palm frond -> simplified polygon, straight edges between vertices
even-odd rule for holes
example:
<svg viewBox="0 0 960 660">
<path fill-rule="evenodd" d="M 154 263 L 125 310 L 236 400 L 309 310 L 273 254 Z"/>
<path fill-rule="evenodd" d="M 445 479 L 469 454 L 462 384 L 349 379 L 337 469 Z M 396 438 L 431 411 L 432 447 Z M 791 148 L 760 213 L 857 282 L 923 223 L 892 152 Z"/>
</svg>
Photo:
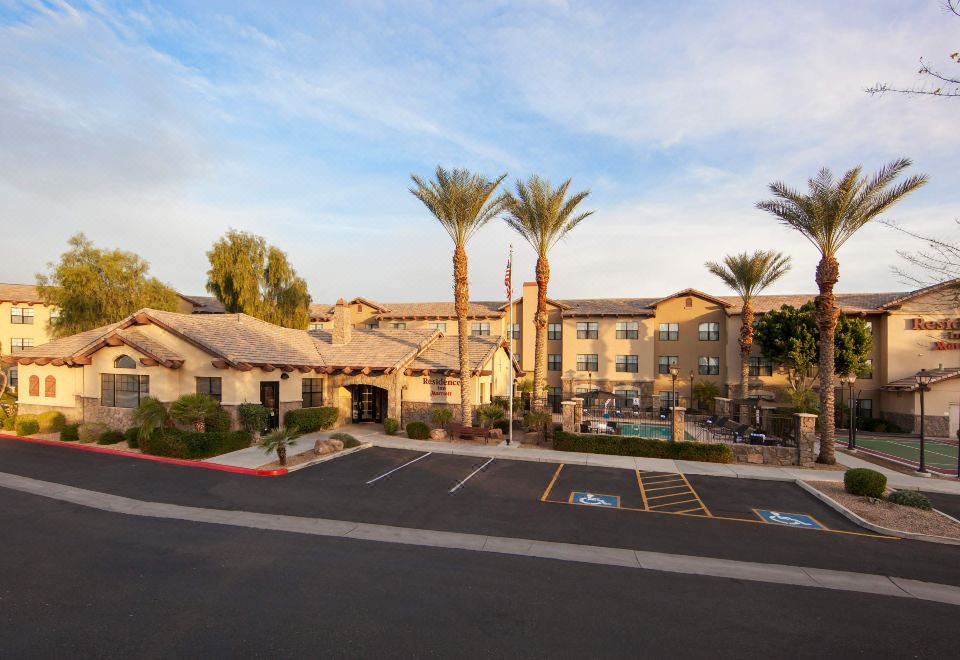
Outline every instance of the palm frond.
<svg viewBox="0 0 960 660">
<path fill-rule="evenodd" d="M 508 194 L 494 195 L 507 175 L 491 180 L 465 169 L 447 170 L 438 165 L 435 172 L 435 180 L 429 181 L 415 175 L 410 175 L 414 185 L 408 190 L 421 201 L 447 232 L 456 247 L 464 247 L 478 231 L 500 213 L 508 202 Z"/>
<path fill-rule="evenodd" d="M 788 272 L 791 267 L 790 258 L 777 251 L 770 250 L 728 255 L 724 258 L 723 263 L 709 262 L 705 264 L 707 269 L 741 297 L 745 303 L 763 291 Z"/>
<path fill-rule="evenodd" d="M 545 257 L 556 244 L 594 211 L 577 212 L 579 205 L 590 195 L 589 191 L 583 191 L 567 196 L 572 180 L 568 178 L 555 189 L 549 181 L 533 175 L 526 182 L 518 180 L 515 185 L 515 193 L 511 194 L 505 209 L 504 221 L 532 246 L 538 256 Z"/>
</svg>

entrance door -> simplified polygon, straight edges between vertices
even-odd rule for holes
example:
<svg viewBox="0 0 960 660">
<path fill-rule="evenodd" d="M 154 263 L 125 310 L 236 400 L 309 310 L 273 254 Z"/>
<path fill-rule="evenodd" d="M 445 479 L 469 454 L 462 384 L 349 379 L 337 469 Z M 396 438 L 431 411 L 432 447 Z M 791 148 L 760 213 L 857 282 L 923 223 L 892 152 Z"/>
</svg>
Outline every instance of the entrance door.
<svg viewBox="0 0 960 660">
<path fill-rule="evenodd" d="M 270 414 L 267 429 L 277 429 L 279 425 L 279 382 L 275 381 L 265 382 L 260 382 L 260 398 L 261 404 L 269 410 Z"/>
<path fill-rule="evenodd" d="M 383 422 L 387 393 L 385 389 L 370 385 L 353 385 L 351 391 L 353 400 L 352 421 L 356 423 L 372 422 L 379 423 Z"/>
</svg>

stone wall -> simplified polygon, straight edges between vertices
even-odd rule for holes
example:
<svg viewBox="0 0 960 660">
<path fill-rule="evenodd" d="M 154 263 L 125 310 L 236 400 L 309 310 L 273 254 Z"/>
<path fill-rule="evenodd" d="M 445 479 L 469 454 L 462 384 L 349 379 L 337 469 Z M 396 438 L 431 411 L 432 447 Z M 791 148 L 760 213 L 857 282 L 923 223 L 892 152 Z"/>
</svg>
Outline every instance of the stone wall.
<svg viewBox="0 0 960 660">
<path fill-rule="evenodd" d="M 451 425 L 459 425 L 461 417 L 461 404 L 455 404 L 419 402 L 403 401 L 401 408 L 401 427 L 405 428 L 408 423 L 415 421 L 421 421 L 433 427 L 431 415 L 433 410 L 437 408 L 445 408 L 450 409 L 453 414 Z"/>
<path fill-rule="evenodd" d="M 734 444 L 732 448 L 732 462 L 781 466 L 790 466 L 797 465 L 797 449 L 790 447 L 776 447 L 758 446 L 743 444 Z"/>
<path fill-rule="evenodd" d="M 84 423 L 100 423 L 111 429 L 123 431 L 134 425 L 133 418 L 135 409 L 127 408 L 102 407 L 99 398 L 91 397 L 81 397 L 82 403 L 82 418 Z"/>
<path fill-rule="evenodd" d="M 906 433 L 919 434 L 920 430 L 920 416 L 907 413 L 891 412 L 882 412 L 882 419 L 896 424 L 903 429 Z M 948 418 L 944 416 L 940 416 L 924 415 L 925 427 L 924 432 L 926 437 L 949 437 L 949 425 Z"/>
</svg>

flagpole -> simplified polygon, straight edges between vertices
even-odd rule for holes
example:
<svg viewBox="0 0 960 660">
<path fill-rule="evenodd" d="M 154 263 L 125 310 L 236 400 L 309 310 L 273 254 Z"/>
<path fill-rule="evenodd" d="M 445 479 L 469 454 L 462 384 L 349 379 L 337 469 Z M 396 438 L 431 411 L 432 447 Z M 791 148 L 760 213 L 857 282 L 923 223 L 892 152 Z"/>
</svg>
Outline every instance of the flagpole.
<svg viewBox="0 0 960 660">
<path fill-rule="evenodd" d="M 513 430 L 513 403 L 515 379 L 514 368 L 514 307 L 512 301 L 512 257 L 513 247 L 510 243 L 508 265 L 510 272 L 510 276 L 508 290 L 509 319 L 509 327 L 508 332 L 510 351 L 509 359 L 510 365 L 509 396 L 509 419 L 507 443 L 508 446 L 512 444 Z"/>
</svg>

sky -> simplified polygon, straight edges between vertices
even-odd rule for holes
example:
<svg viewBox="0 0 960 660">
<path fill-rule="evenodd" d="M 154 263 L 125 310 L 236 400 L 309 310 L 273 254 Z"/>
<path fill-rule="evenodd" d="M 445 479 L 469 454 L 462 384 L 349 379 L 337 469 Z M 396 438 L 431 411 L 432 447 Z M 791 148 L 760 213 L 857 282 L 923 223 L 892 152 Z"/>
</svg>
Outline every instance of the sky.
<svg viewBox="0 0 960 660">
<path fill-rule="evenodd" d="M 591 192 L 583 207 L 595 212 L 551 252 L 551 297 L 658 297 L 689 287 L 729 294 L 703 264 L 743 250 L 778 249 L 792 256 L 795 268 L 769 292 L 813 292 L 818 251 L 803 238 L 755 207 L 775 180 L 800 187 L 824 165 L 839 173 L 860 163 L 870 172 L 896 157 L 909 156 L 931 182 L 884 216 L 914 231 L 950 238 L 960 215 L 958 100 L 865 94 L 876 81 L 914 84 L 920 56 L 949 67 L 948 54 L 960 47 L 960 22 L 933 0 L 659 2 L 655 1 L 312 2 L 0 1 L 0 281 L 29 283 L 65 250 L 68 237 L 82 231 L 99 246 L 130 250 L 150 261 L 152 273 L 184 293 L 204 293 L 210 245 L 229 228 L 256 232 L 285 251 L 318 302 L 361 295 L 379 301 L 452 300 L 451 240 L 410 192 L 410 175 L 431 176 L 436 166 L 469 168 L 491 178 L 507 173 L 507 186 L 535 174 Z M 882 224 L 865 227 L 840 252 L 840 292 L 912 289 L 894 273 L 899 251 L 923 247 Z M 533 280 L 534 254 L 498 219 L 469 244 L 471 298 L 501 300 L 508 245 L 515 243 L 514 281 Z"/>
</svg>

